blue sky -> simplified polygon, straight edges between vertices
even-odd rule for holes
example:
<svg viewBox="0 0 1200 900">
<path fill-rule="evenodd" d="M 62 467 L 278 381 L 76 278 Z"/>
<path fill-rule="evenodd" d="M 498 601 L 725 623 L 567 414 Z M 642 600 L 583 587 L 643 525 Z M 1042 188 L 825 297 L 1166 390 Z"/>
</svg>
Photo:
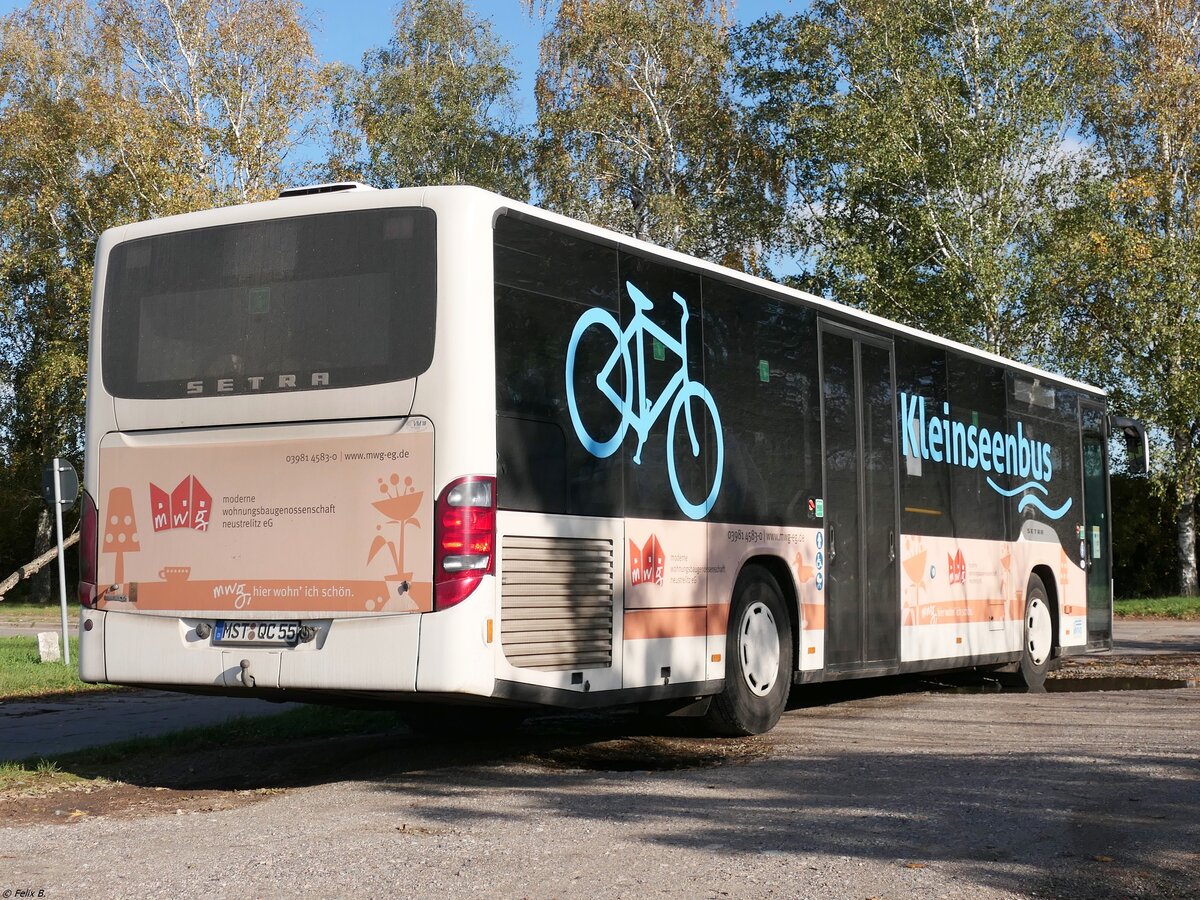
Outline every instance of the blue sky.
<svg viewBox="0 0 1200 900">
<path fill-rule="evenodd" d="M 368 49 L 386 44 L 391 35 L 394 13 L 399 4 L 392 0 L 313 0 L 302 4 L 314 23 L 314 42 L 319 57 L 325 62 L 340 61 L 357 67 Z M 535 115 L 532 96 L 538 58 L 538 45 L 546 24 L 540 17 L 528 15 L 523 0 L 467 0 L 469 7 L 492 22 L 497 34 L 511 47 L 513 64 L 520 74 L 519 85 L 522 119 L 531 123 Z M 795 13 L 808 7 L 808 0 L 729 0 L 737 23 L 747 23 L 773 12 Z M 13 0 L 0 0 L 0 16 L 29 5 Z"/>
<path fill-rule="evenodd" d="M 339 61 L 358 66 L 366 50 L 386 43 L 392 32 L 392 19 L 398 3 L 379 0 L 328 0 L 306 3 L 305 7 L 319 26 L 314 38 L 318 55 L 326 62 Z M 538 58 L 538 45 L 546 24 L 540 17 L 527 15 L 523 0 L 468 0 L 468 5 L 483 17 L 491 21 L 498 35 L 511 46 L 514 65 L 520 73 L 520 90 L 523 118 L 531 122 L 534 116 L 532 93 Z M 749 22 L 775 11 L 794 13 L 807 6 L 807 0 L 731 0 L 734 16 L 739 23 Z"/>
</svg>

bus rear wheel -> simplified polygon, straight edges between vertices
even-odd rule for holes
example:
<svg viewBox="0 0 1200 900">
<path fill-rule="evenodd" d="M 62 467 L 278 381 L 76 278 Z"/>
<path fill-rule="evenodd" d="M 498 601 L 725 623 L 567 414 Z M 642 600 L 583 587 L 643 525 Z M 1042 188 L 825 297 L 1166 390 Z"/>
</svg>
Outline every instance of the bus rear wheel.
<svg viewBox="0 0 1200 900">
<path fill-rule="evenodd" d="M 735 585 L 728 626 L 725 657 L 726 669 L 723 691 L 712 699 L 706 721 L 707 730 L 722 735 L 748 735 L 765 733 L 775 726 L 782 714 L 790 691 L 793 660 L 791 624 L 779 586 L 773 576 L 763 567 L 752 565 L 743 569 Z"/>
</svg>

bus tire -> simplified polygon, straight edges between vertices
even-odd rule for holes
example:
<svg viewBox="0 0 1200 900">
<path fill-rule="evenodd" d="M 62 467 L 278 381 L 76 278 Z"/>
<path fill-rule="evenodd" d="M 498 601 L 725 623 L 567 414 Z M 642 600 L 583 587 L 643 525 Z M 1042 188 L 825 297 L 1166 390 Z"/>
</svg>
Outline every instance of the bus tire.
<svg viewBox="0 0 1200 900">
<path fill-rule="evenodd" d="M 1023 625 L 1022 653 L 1017 674 L 1020 686 L 1032 693 L 1045 692 L 1045 682 L 1050 666 L 1054 642 L 1054 632 L 1053 617 L 1047 591 L 1039 576 L 1031 574 L 1026 594 L 1026 604 Z"/>
<path fill-rule="evenodd" d="M 791 623 L 780 588 L 772 575 L 760 566 L 750 565 L 742 570 L 735 585 L 728 624 L 725 656 L 726 667 L 723 691 L 713 698 L 706 720 L 707 730 L 721 735 L 749 735 L 765 733 L 775 726 L 783 712 L 790 692 L 793 658 Z"/>
</svg>

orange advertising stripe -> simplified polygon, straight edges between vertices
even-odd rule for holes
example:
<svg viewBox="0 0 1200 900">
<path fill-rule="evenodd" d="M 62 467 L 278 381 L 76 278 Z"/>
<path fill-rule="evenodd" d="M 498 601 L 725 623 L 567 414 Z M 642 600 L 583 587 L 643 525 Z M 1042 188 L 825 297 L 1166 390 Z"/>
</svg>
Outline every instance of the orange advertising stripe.
<svg viewBox="0 0 1200 900">
<path fill-rule="evenodd" d="M 724 635 L 727 631 L 731 605 L 727 603 L 708 604 L 708 625 L 707 634 L 712 635 Z M 806 603 L 801 606 L 805 630 L 823 630 L 825 626 L 825 607 L 823 603 L 810 604 Z"/>
<path fill-rule="evenodd" d="M 323 580 L 303 581 L 284 580 L 194 581 L 180 579 L 166 582 L 144 582 L 123 587 L 123 593 L 134 602 L 102 601 L 101 607 L 124 609 L 218 612 L 230 612 L 249 617 L 256 613 L 305 612 L 422 612 L 432 610 L 432 586 L 428 583 L 412 583 L 405 595 L 398 595 L 395 582 Z"/>
<path fill-rule="evenodd" d="M 633 640 L 703 636 L 707 634 L 707 607 L 693 607 L 691 608 L 669 608 L 626 610 L 624 618 L 624 640 Z"/>
<path fill-rule="evenodd" d="M 708 634 L 713 635 L 724 635 L 727 631 L 729 614 L 731 605 L 728 603 L 717 603 L 708 605 Z"/>
<path fill-rule="evenodd" d="M 1007 603 L 1001 599 L 983 599 L 967 600 L 946 600 L 905 607 L 904 624 L 916 624 L 920 625 L 965 623 L 1012 619 L 1020 620 L 1024 612 L 1023 606 L 1017 612 L 1015 605 Z"/>
<path fill-rule="evenodd" d="M 625 610 L 624 635 L 625 640 L 700 636 L 705 635 L 723 635 L 727 632 L 730 609 L 730 603 L 717 603 L 702 607 Z M 825 626 L 825 609 L 823 604 L 803 604 L 804 619 L 807 630 L 823 630 Z"/>
</svg>

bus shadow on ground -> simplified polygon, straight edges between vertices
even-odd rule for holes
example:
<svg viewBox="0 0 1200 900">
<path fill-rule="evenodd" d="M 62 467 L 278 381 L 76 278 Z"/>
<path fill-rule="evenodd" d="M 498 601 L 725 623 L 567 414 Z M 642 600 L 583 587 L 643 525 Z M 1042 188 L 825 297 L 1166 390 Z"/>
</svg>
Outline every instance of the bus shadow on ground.
<svg viewBox="0 0 1200 900">
<path fill-rule="evenodd" d="M 911 729 L 889 737 L 866 725 L 870 713 L 898 721 L 929 710 L 919 695 L 932 691 L 994 690 L 957 677 L 951 680 L 895 679 L 804 687 L 776 732 L 754 738 L 696 738 L 692 720 L 641 716 L 629 711 L 542 715 L 493 735 L 429 737 L 412 734 L 399 720 L 383 732 L 179 753 L 154 763 L 80 765 L 76 772 L 125 782 L 149 792 L 263 792 L 343 781 L 362 783 L 395 813 L 397 829 L 431 833 L 523 829 L 535 821 L 581 822 L 590 835 L 731 859 L 754 853 L 789 857 L 802 875 L 827 855 L 894 862 L 900 877 L 947 862 L 967 871 L 972 882 L 1004 890 L 1053 896 L 1193 896 L 1200 879 L 1200 859 L 1195 852 L 1195 823 L 1200 820 L 1200 769 L 1195 758 L 1136 752 L 1123 743 L 1077 735 L 1064 747 L 1054 748 L 1030 726 L 1028 746 L 965 744 L 952 738 L 956 730 L 977 727 L 985 712 L 959 706 L 924 731 Z M 836 753 L 821 748 L 830 728 L 838 734 Z"/>
<path fill-rule="evenodd" d="M 790 857 L 794 864 L 830 857 L 855 857 L 896 864 L 898 875 L 950 862 L 976 884 L 1027 895 L 1070 897 L 1126 896 L 1193 897 L 1200 882 L 1200 856 L 1195 851 L 1195 823 L 1200 820 L 1200 768 L 1195 757 L 1135 752 L 1114 742 L 1076 738 L 1061 749 L 1039 746 L 1035 735 L 1027 749 L 962 744 L 945 735 L 979 724 L 974 714 L 940 720 L 932 732 L 891 741 L 857 722 L 862 705 L 838 701 L 862 699 L 900 719 L 913 713 L 897 685 L 870 692 L 861 683 L 833 691 L 824 699 L 806 696 L 803 708 L 820 712 L 825 723 L 855 734 L 863 749 L 826 753 L 805 738 L 806 716 L 800 709 L 784 720 L 786 747 L 779 736 L 690 742 L 696 745 L 726 745 L 725 756 L 686 748 L 687 739 L 658 733 L 633 736 L 616 727 L 556 734 L 551 746 L 533 740 L 503 760 L 425 770 L 408 767 L 376 782 L 376 791 L 395 800 L 396 815 L 442 831 L 520 830 L 548 821 L 579 822 L 590 840 L 653 845 L 683 852 L 728 857 L 731 867 L 748 854 Z M 660 766 L 660 755 L 677 753 L 695 765 Z M 800 865 L 801 879 L 788 887 L 797 896 L 807 894 Z"/>
<path fill-rule="evenodd" d="M 538 712 L 522 723 L 505 726 L 487 722 L 471 727 L 480 710 L 461 709 L 462 724 L 441 734 L 409 728 L 404 712 L 375 713 L 371 733 L 356 733 L 352 721 L 341 735 L 190 748 L 183 734 L 170 752 L 124 758 L 103 748 L 71 755 L 68 772 L 150 788 L 231 791 L 299 788 L 342 780 L 369 780 L 422 770 L 530 762 L 558 768 L 617 772 L 698 770 L 770 757 L 774 737 L 717 738 L 705 731 L 702 719 L 627 708 L 586 712 Z M 892 677 L 806 685 L 793 690 L 787 708 L 791 714 L 868 700 L 936 693 L 1022 693 L 1002 686 L 992 678 L 969 672 L 933 677 Z M 1112 679 L 1067 679 L 1058 689 L 1097 691 L 1195 685 L 1149 678 Z"/>
</svg>

